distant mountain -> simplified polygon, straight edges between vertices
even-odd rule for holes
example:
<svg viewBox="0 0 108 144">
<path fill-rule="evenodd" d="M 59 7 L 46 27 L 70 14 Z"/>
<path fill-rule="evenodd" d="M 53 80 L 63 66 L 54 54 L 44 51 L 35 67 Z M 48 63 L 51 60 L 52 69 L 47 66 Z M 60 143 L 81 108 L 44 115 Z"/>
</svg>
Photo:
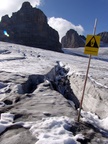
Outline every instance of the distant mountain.
<svg viewBox="0 0 108 144">
<path fill-rule="evenodd" d="M 57 51 L 61 52 L 61 45 L 59 41 L 59 36 L 57 31 L 50 27 L 47 23 L 47 18 L 43 12 L 39 9 L 35 8 L 32 7 L 29 2 L 24 2 L 20 10 L 12 14 L 12 15 L 9 19 L 8 15 L 3 16 L 0 23 L 0 41 L 10 42 L 24 45 L 29 46 L 41 48 L 50 50 Z M 6 30 L 5 33 L 4 35 L 4 30 Z"/>
<path fill-rule="evenodd" d="M 67 48 L 72 48 L 83 47 L 85 43 L 84 42 L 84 38 L 83 40 L 84 36 L 83 38 L 80 36 L 78 34 L 75 30 L 71 29 L 68 31 L 67 31 L 66 35 L 61 39 L 62 47 Z"/>
<path fill-rule="evenodd" d="M 86 41 L 86 37 L 84 35 L 80 35 L 80 38 L 85 42 Z"/>
<path fill-rule="evenodd" d="M 103 43 L 107 43 L 108 45 L 108 32 L 100 32 L 102 33 L 97 34 L 101 36 L 101 40 Z"/>
</svg>

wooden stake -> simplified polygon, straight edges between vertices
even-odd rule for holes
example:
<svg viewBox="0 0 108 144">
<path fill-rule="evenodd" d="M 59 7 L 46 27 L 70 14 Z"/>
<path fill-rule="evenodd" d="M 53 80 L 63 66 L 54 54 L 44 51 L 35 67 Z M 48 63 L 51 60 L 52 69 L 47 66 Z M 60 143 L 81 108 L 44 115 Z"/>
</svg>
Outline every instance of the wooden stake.
<svg viewBox="0 0 108 144">
<path fill-rule="evenodd" d="M 84 86 L 81 99 L 80 106 L 78 113 L 78 118 L 77 120 L 79 123 L 80 119 L 81 111 L 84 97 L 85 90 L 88 76 L 88 74 L 90 66 L 91 58 L 92 56 L 90 54 L 89 59 L 87 70 L 85 79 Z M 96 18 L 95 21 L 93 32 L 93 34 L 94 36 L 96 32 L 97 20 Z"/>
</svg>

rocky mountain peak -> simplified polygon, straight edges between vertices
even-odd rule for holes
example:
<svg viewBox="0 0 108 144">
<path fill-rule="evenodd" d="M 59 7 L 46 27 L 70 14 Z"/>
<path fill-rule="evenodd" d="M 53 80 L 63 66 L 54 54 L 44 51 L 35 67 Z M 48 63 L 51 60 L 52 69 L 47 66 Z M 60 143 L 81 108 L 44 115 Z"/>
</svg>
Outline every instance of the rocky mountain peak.
<svg viewBox="0 0 108 144">
<path fill-rule="evenodd" d="M 69 35 L 73 34 L 77 34 L 78 36 L 78 33 L 73 29 L 71 29 L 67 31 L 68 36 Z"/>
<path fill-rule="evenodd" d="M 9 21 L 9 17 L 10 16 L 6 15 L 1 18 L 1 22 L 4 23 L 6 22 L 7 24 Z"/>
<path fill-rule="evenodd" d="M 62 43 L 62 47 L 69 48 L 83 47 L 84 45 L 84 41 L 82 39 L 75 30 L 71 29 L 68 31 L 67 31 L 66 35 L 62 38 L 61 43 Z"/>
<path fill-rule="evenodd" d="M 97 35 L 100 35 L 101 37 L 101 41 L 105 43 L 108 43 L 108 32 L 104 31 L 106 32 L 102 32 Z"/>
<path fill-rule="evenodd" d="M 61 52 L 61 45 L 59 41 L 59 37 L 58 32 L 49 26 L 47 22 L 47 18 L 45 14 L 39 9 L 35 7 L 32 7 L 30 3 L 28 2 L 24 2 L 20 10 L 16 12 L 15 11 L 9 19 L 9 16 L 7 15 L 3 16 L 0 23 L 0 41 L 10 42 L 33 47 L 36 47 L 49 50 Z M 4 35 L 4 30 L 7 31 L 7 32 L 9 36 Z"/>
<path fill-rule="evenodd" d="M 32 8 L 31 4 L 29 4 L 31 3 L 27 1 L 23 3 L 21 9 L 26 9 L 24 10 Z"/>
</svg>

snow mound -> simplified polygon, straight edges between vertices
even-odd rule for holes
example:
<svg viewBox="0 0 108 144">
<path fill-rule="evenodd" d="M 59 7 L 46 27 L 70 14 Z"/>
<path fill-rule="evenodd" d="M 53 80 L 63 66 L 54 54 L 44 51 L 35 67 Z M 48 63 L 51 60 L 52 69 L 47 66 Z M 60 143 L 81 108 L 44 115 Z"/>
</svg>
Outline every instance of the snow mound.
<svg viewBox="0 0 108 144">
<path fill-rule="evenodd" d="M 102 133 L 106 135 L 108 138 L 108 117 L 104 119 L 99 119 L 99 117 L 97 115 L 90 112 L 81 111 L 81 114 L 83 118 L 81 119 L 84 121 L 91 124 L 96 128 Z"/>
<path fill-rule="evenodd" d="M 77 139 L 79 138 L 83 139 L 83 135 L 81 134 L 79 134 L 75 136 L 73 136 L 72 132 L 69 131 L 70 127 L 71 127 L 72 121 L 67 117 L 54 117 L 50 118 L 43 118 L 42 121 L 39 121 L 34 125 L 30 128 L 30 132 L 37 138 L 40 139 L 35 143 L 38 144 L 77 144 Z"/>
<path fill-rule="evenodd" d="M 12 125 L 14 117 L 14 115 L 9 113 L 3 113 L 1 114 L 0 125 L 0 134 L 6 130 L 6 128 L 10 127 Z"/>
</svg>

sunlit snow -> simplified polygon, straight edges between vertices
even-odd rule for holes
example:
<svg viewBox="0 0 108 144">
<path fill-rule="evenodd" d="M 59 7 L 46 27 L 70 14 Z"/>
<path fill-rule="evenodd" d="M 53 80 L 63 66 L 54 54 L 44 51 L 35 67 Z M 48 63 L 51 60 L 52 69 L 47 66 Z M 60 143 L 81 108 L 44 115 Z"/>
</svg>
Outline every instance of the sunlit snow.
<svg viewBox="0 0 108 144">
<path fill-rule="evenodd" d="M 7 50 L 2 42 L 1 44 L 0 57 L 0 67 L 1 71 L 11 72 L 15 73 L 15 72 L 31 74 L 33 73 L 40 74 L 46 74 L 52 67 L 56 65 L 58 61 L 62 61 L 58 63 L 62 66 L 64 62 L 68 69 L 70 66 L 70 70 L 68 74 L 69 75 L 70 75 L 74 73 L 81 75 L 83 75 L 86 71 L 88 61 L 87 57 L 85 60 L 84 56 L 80 57 L 80 61 L 79 62 L 79 57 L 74 57 L 73 55 L 69 55 L 53 52 L 47 51 L 46 53 L 44 50 L 29 48 L 24 49 L 23 46 L 18 45 L 17 47 L 13 44 L 14 45 L 6 43 L 8 48 Z M 35 143 L 38 144 L 77 144 L 77 140 L 78 138 L 83 139 L 85 139 L 84 138 L 83 134 L 73 135 L 73 134 L 70 130 L 70 128 L 74 122 L 74 118 L 72 119 L 68 117 L 63 116 L 59 117 L 52 117 L 44 118 L 41 120 L 36 121 L 18 122 L 14 122 L 14 114 L 8 113 L 3 113 L 1 114 L 0 123 L 0 133 L 4 132 L 5 130 L 13 125 L 20 125 L 25 128 L 29 129 L 29 130 L 33 136 L 35 136 L 39 140 Z M 103 61 L 95 61 L 93 58 L 91 67 L 96 66 L 98 70 L 98 76 L 93 68 L 91 72 L 89 76 L 93 82 L 94 80 L 96 84 L 101 86 L 107 89 L 108 88 L 107 81 L 107 64 L 103 57 Z M 99 119 L 97 115 L 87 112 L 82 111 L 81 116 L 82 114 L 82 116 L 81 120 L 86 121 L 86 122 L 91 124 L 102 132 L 108 135 L 108 117 L 107 117 L 103 119 Z M 9 85 L 3 84 L 5 83 L 0 82 L 0 100 L 5 97 L 5 94 L 4 89 L 8 89 Z M 105 81 L 100 80 L 104 78 L 99 68 L 103 68 L 104 70 L 104 75 L 106 79 L 103 80 Z M 2 102 L 0 102 L 0 107 L 4 107 L 5 104 Z M 17 85 L 15 89 L 16 91 L 16 88 L 20 89 L 20 85 Z M 95 81 L 94 78 L 96 75 L 97 79 Z M 70 102 L 72 106 L 74 103 Z M 102 55 L 100 55 L 99 58 L 101 57 L 102 59 Z M 99 63 L 100 67 L 98 65 Z M 24 59 L 25 61 L 22 60 Z"/>
<path fill-rule="evenodd" d="M 3 113 L 1 114 L 0 127 L 0 133 L 4 132 L 5 130 L 13 125 L 20 125 L 24 127 L 29 129 L 32 135 L 39 139 L 38 140 L 36 143 L 37 144 L 72 144 L 77 144 L 77 138 L 84 139 L 84 135 L 82 134 L 78 134 L 74 136 L 72 132 L 70 132 L 70 129 L 73 123 L 74 123 L 74 119 L 71 119 L 67 117 L 56 117 L 44 118 L 41 120 L 34 122 L 18 122 L 14 123 L 14 115 L 9 113 Z M 106 133 L 108 136 L 108 118 L 101 120 L 95 115 L 89 112 L 86 112 L 82 111 L 83 120 L 97 127 L 102 131 L 103 130 L 105 131 L 106 129 L 107 133 Z"/>
</svg>

